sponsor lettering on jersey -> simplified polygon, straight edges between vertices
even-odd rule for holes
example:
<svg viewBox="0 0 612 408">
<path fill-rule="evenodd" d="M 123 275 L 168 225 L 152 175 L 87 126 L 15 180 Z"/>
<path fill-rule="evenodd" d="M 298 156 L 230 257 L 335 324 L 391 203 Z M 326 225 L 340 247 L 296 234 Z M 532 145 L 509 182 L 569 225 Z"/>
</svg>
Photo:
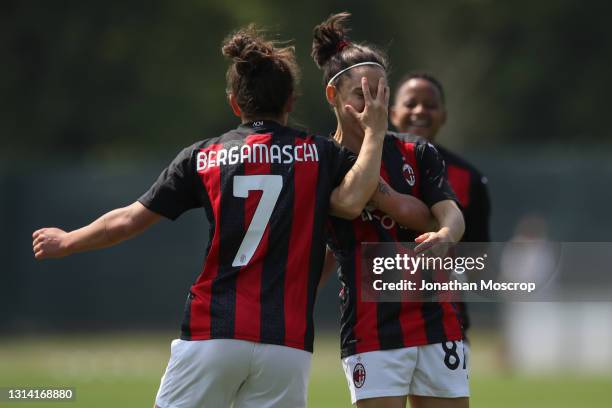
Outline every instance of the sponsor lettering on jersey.
<svg viewBox="0 0 612 408">
<path fill-rule="evenodd" d="M 397 223 L 392 217 L 377 210 L 373 209 L 364 208 L 361 214 L 361 220 L 365 222 L 379 222 L 382 227 L 386 230 L 390 230 L 397 226 L 399 228 L 403 230 L 409 230 L 409 228 Z"/>
<path fill-rule="evenodd" d="M 197 169 L 198 172 L 214 167 L 247 163 L 252 164 L 291 164 L 295 162 L 319 162 L 319 157 L 317 147 L 314 143 L 308 143 L 293 145 L 287 145 L 281 146 L 274 144 L 270 146 L 266 144 L 256 143 L 254 144 L 245 144 L 241 146 L 233 146 L 229 148 L 221 148 L 217 150 L 199 151 L 196 157 Z"/>
</svg>

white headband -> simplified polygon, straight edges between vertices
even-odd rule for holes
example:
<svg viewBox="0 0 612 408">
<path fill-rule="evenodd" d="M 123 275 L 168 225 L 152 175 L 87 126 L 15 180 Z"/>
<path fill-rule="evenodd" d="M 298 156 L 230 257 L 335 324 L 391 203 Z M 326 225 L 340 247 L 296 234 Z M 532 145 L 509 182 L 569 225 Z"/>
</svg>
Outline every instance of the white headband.
<svg viewBox="0 0 612 408">
<path fill-rule="evenodd" d="M 337 73 L 328 81 L 327 86 L 331 86 L 332 82 L 345 72 L 353 68 L 366 65 L 371 65 L 379 67 L 385 70 L 385 69 L 381 64 L 374 62 L 361 62 L 363 63 L 358 63 L 348 67 L 342 70 Z"/>
</svg>

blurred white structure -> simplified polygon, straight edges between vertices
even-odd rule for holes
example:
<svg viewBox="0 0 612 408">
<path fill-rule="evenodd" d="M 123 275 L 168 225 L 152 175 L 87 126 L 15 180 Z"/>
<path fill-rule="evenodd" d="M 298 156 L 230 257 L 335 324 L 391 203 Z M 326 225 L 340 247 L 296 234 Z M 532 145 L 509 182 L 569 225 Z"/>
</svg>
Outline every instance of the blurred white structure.
<svg viewBox="0 0 612 408">
<path fill-rule="evenodd" d="M 579 374 L 590 373 L 612 373 L 612 302 L 515 302 L 505 304 L 503 316 L 506 353 L 506 361 L 514 371 L 533 374 L 555 373 L 562 369 Z M 519 223 L 513 242 L 530 242 L 529 250 L 516 251 L 511 245 L 504 254 L 502 262 L 502 274 L 507 278 L 541 281 L 542 276 L 537 276 L 555 266 L 554 254 L 546 250 L 546 223 L 539 217 L 526 217 Z M 545 290 L 553 292 L 559 288 L 552 281 Z"/>
</svg>

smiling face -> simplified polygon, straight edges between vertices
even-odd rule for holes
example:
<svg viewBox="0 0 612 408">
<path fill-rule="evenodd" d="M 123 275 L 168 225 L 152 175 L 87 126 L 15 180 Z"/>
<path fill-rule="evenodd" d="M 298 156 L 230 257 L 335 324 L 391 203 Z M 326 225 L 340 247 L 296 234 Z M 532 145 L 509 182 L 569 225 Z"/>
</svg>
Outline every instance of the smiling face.
<svg viewBox="0 0 612 408">
<path fill-rule="evenodd" d="M 376 98 L 379 79 L 386 76 L 383 69 L 379 67 L 366 65 L 354 68 L 343 74 L 338 84 L 334 87 L 328 87 L 327 94 L 328 102 L 333 105 L 336 111 L 339 122 L 345 132 L 354 133 L 362 133 L 360 125 L 356 120 L 346 109 L 346 105 L 350 105 L 358 112 L 362 112 L 365 107 L 365 103 L 361 81 L 361 77 L 366 77 L 368 81 L 368 85 L 372 99 Z"/>
<path fill-rule="evenodd" d="M 391 108 L 391 121 L 396 128 L 401 132 L 407 132 L 416 134 L 425 138 L 429 141 L 434 141 L 439 130 L 444 124 L 446 120 L 446 113 L 439 90 L 432 83 L 425 79 L 419 78 L 412 78 L 402 84 L 397 93 L 394 105 Z"/>
</svg>

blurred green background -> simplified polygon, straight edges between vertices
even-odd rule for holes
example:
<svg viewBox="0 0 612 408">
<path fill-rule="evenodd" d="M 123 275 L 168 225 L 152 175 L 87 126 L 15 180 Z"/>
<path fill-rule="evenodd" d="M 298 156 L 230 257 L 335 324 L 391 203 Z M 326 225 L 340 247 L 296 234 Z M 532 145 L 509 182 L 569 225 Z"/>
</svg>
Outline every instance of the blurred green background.
<svg viewBox="0 0 612 408">
<path fill-rule="evenodd" d="M 114 248 L 41 263 L 32 260 L 31 232 L 40 227 L 54 225 L 69 229 L 83 225 L 105 211 L 131 203 L 150 186 L 164 166 L 185 146 L 238 125 L 225 100 L 225 68 L 220 49 L 223 38 L 240 26 L 254 21 L 280 40 L 293 40 L 302 72 L 301 93 L 290 123 L 325 135 L 335 128 L 335 119 L 323 99 L 322 77 L 309 56 L 312 28 L 333 12 L 347 10 L 353 13 L 351 39 L 376 43 L 388 51 L 392 63 L 391 84 L 395 84 L 407 70 L 429 70 L 445 84 L 449 119 L 438 141 L 464 155 L 487 175 L 493 207 L 492 236 L 495 241 L 511 240 L 519 223 L 536 219 L 543 239 L 563 241 L 611 241 L 612 159 L 609 124 L 609 92 L 612 88 L 612 30 L 608 29 L 612 3 L 603 1 L 507 1 L 477 0 L 353 2 L 323 1 L 289 3 L 276 0 L 197 0 L 136 2 L 114 1 L 61 2 L 4 0 L 0 7 L 0 236 L 0 386 L 67 385 L 77 387 L 78 402 L 67 406 L 150 406 L 169 353 L 169 340 L 177 336 L 186 290 L 199 273 L 208 237 L 204 211 L 192 211 L 173 223 L 161 222 L 141 237 Z M 573 369 L 570 357 L 579 354 L 573 346 L 562 347 L 564 368 L 543 373 L 525 373 L 507 361 L 509 348 L 501 304 L 480 304 L 473 307 L 472 407 L 533 407 L 609 406 L 605 393 L 612 385 L 612 363 L 607 370 Z M 320 294 L 317 306 L 318 337 L 311 386 L 311 407 L 347 406 L 348 394 L 337 354 L 337 283 L 331 281 Z M 604 308 L 595 324 L 610 333 L 612 314 Z M 610 359 L 609 343 L 595 347 L 587 341 L 581 347 L 602 350 L 600 360 Z"/>
<path fill-rule="evenodd" d="M 391 82 L 398 80 L 406 70 L 427 69 L 438 75 L 447 88 L 450 121 L 445 131 L 449 145 L 489 147 L 501 144 L 575 143 L 608 142 L 608 90 L 612 88 L 612 32 L 608 26 L 612 7 L 607 1 L 549 0 L 536 1 L 450 0 L 428 1 L 320 1 L 287 3 L 279 0 L 202 0 L 133 2 L 101 0 L 55 2 L 7 0 L 2 2 L 0 22 L 0 82 L 2 93 L 0 119 L 3 159 L 19 153 L 54 161 L 60 156 L 74 157 L 129 158 L 168 154 L 196 139 L 216 136 L 235 122 L 224 100 L 224 73 L 227 66 L 220 53 L 221 40 L 232 30 L 254 21 L 282 40 L 294 40 L 303 74 L 302 94 L 292 120 L 317 132 L 328 133 L 335 123 L 324 102 L 320 75 L 309 55 L 312 29 L 331 13 L 349 9 L 353 14 L 351 37 L 357 41 L 368 40 L 388 50 L 392 64 Z"/>
<path fill-rule="evenodd" d="M 21 384 L 75 388 L 75 401 L 69 402 L 26 403 L 20 402 L 12 405 L 24 408 L 34 408 L 42 406 L 69 408 L 74 407 L 151 407 L 169 355 L 170 333 L 150 332 L 130 335 L 109 333 L 101 336 L 46 337 L 26 340 L 8 339 L 0 341 L 0 359 L 3 363 L 3 369 L 0 373 L 0 384 Z M 506 370 L 497 356 L 498 338 L 482 332 L 474 334 L 470 383 L 472 396 L 470 406 L 476 408 L 509 408 L 513 407 L 540 408 L 572 407 L 607 408 L 610 400 L 609 393 L 612 377 L 580 374 L 562 373 L 550 376 L 517 376 Z M 336 339 L 325 334 L 316 340 L 309 392 L 309 407 L 325 408 L 350 407 L 350 398 L 338 356 Z"/>
</svg>

